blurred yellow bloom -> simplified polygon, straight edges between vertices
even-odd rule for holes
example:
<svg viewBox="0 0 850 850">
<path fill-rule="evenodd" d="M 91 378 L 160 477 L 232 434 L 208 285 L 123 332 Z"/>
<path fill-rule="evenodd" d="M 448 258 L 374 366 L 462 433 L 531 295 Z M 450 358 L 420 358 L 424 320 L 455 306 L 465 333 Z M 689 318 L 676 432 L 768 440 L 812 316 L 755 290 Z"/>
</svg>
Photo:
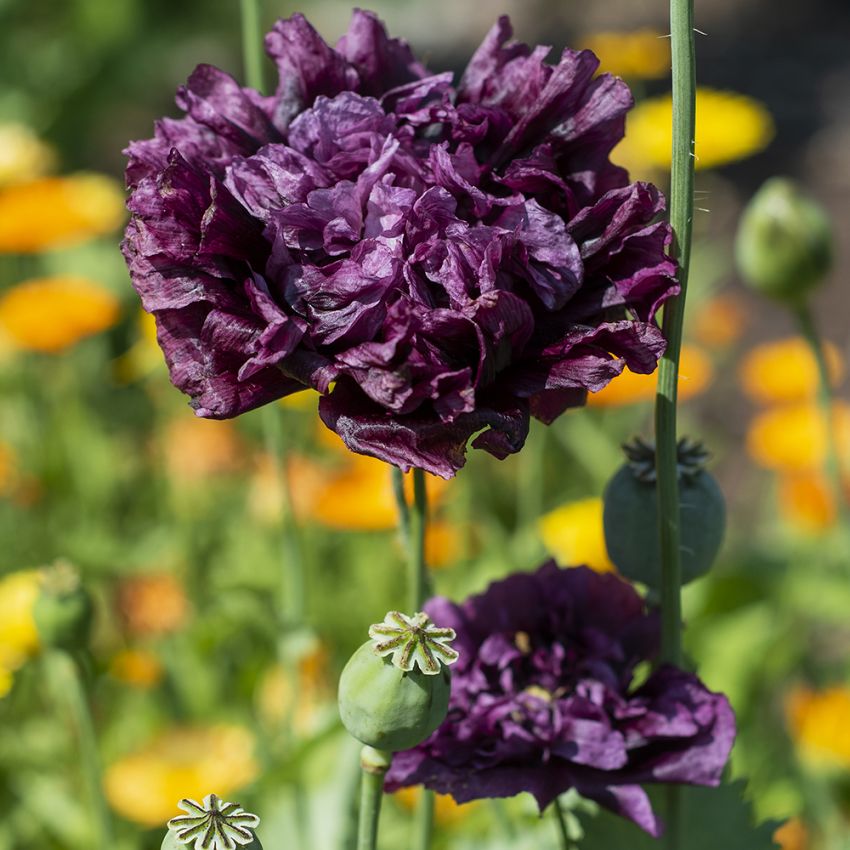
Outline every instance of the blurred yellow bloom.
<svg viewBox="0 0 850 850">
<path fill-rule="evenodd" d="M 538 528 L 542 539 L 548 550 L 561 565 L 568 566 L 586 565 L 599 572 L 616 571 L 608 555 L 604 537 L 603 522 L 603 503 L 601 498 L 588 498 L 567 503 L 544 515 L 538 522 Z"/>
<path fill-rule="evenodd" d="M 154 653 L 141 649 L 128 649 L 118 652 L 111 660 L 109 666 L 109 672 L 116 679 L 124 683 L 140 689 L 147 689 L 153 687 L 161 681 L 163 674 L 162 664 Z"/>
<path fill-rule="evenodd" d="M 799 818 L 792 818 L 787 821 L 774 832 L 773 838 L 774 842 L 778 844 L 781 850 L 805 850 L 808 846 L 808 833 L 804 824 Z"/>
<path fill-rule="evenodd" d="M 41 574 L 39 570 L 28 570 L 11 573 L 0 579 L 0 668 L 13 672 L 39 649 L 39 639 L 33 615 L 33 608 L 39 593 Z"/>
<path fill-rule="evenodd" d="M 663 77 L 670 72 L 671 63 L 670 40 L 659 31 L 647 28 L 630 31 L 601 31 L 585 35 L 580 44 L 581 48 L 591 50 L 600 60 L 600 72 L 606 72 L 629 79 L 654 79 Z"/>
<path fill-rule="evenodd" d="M 739 299 L 732 295 L 723 294 L 712 297 L 699 305 L 696 312 L 690 319 L 692 336 L 703 346 L 713 349 L 724 349 L 736 342 L 742 334 L 746 324 L 746 313 L 743 305 Z"/>
<path fill-rule="evenodd" d="M 280 405 L 288 409 L 302 411 L 316 411 L 320 394 L 312 389 L 308 389 L 291 394 L 279 400 Z"/>
<path fill-rule="evenodd" d="M 614 378 L 603 390 L 588 395 L 588 405 L 592 407 L 611 407 L 651 401 L 655 398 L 657 375 L 653 373 L 648 375 L 633 373 L 627 367 L 619 376 Z M 684 401 L 702 392 L 710 382 L 713 376 L 713 368 L 709 357 L 700 349 L 684 344 L 681 352 L 678 395 L 679 401 Z"/>
<path fill-rule="evenodd" d="M 696 114 L 695 169 L 711 169 L 744 158 L 763 150 L 774 137 L 774 125 L 771 116 L 763 104 L 751 98 L 732 92 L 701 88 L 697 91 Z M 615 149 L 612 155 L 614 161 L 639 174 L 654 170 L 669 170 L 671 158 L 671 139 L 672 103 L 670 95 L 643 100 L 629 113 L 625 138 Z"/>
<path fill-rule="evenodd" d="M 166 467 L 173 480 L 182 484 L 194 485 L 212 476 L 237 471 L 241 465 L 245 451 L 233 422 L 204 419 L 187 412 L 170 421 L 161 436 Z"/>
<path fill-rule="evenodd" d="M 745 393 L 754 400 L 761 403 L 789 403 L 805 401 L 817 397 L 819 382 L 817 364 L 808 345 L 802 338 L 793 337 L 759 345 L 750 351 L 741 362 L 739 373 L 741 383 Z M 841 355 L 834 345 L 826 344 L 825 353 L 833 385 L 839 385 L 844 370 Z"/>
<path fill-rule="evenodd" d="M 144 748 L 115 762 L 105 770 L 104 788 L 108 801 L 116 811 L 129 820 L 149 827 L 164 826 L 167 820 L 179 813 L 175 804 L 182 798 L 200 799 L 212 792 L 225 798 L 252 782 L 257 775 L 258 766 L 254 756 L 255 739 L 247 729 L 232 725 L 218 725 L 207 727 L 180 728 L 169 731 Z"/>
<path fill-rule="evenodd" d="M 815 473 L 805 474 L 797 474 L 781 473 L 778 482 L 778 494 L 779 510 L 784 520 L 805 532 L 816 533 L 831 527 L 837 519 L 837 509 L 836 500 L 832 490 L 822 474 Z"/>
<path fill-rule="evenodd" d="M 122 579 L 118 586 L 116 605 L 119 615 L 128 634 L 134 637 L 144 637 L 164 635 L 181 629 L 189 614 L 189 604 L 182 581 L 167 572 L 155 574 L 133 576 Z"/>
<path fill-rule="evenodd" d="M 754 461 L 765 468 L 796 473 L 821 472 L 824 463 L 828 444 L 828 432 L 826 419 L 814 402 L 783 406 L 766 410 L 753 419 L 747 432 L 747 450 Z M 850 472 L 850 405 L 837 401 L 833 407 L 833 426 L 842 466 Z"/>
<path fill-rule="evenodd" d="M 457 804 L 450 795 L 435 794 L 435 804 L 434 813 L 437 824 L 444 827 L 461 822 L 481 803 L 477 800 L 462 804 Z M 415 810 L 422 790 L 421 786 L 413 786 L 400 789 L 393 793 L 393 799 L 409 812 Z"/>
<path fill-rule="evenodd" d="M 313 639 L 310 646 L 306 647 L 297 660 L 297 686 L 293 688 L 293 673 L 281 663 L 271 667 L 262 678 L 257 693 L 257 705 L 260 716 L 269 728 L 280 730 L 283 723 L 289 723 L 296 734 L 305 737 L 317 731 L 327 712 L 322 711 L 335 704 L 335 688 L 331 682 L 329 671 L 329 652 L 319 639 Z"/>
<path fill-rule="evenodd" d="M 103 175 L 82 173 L 63 177 L 47 177 L 7 187 L 0 191 L 0 253 L 29 253 L 73 245 L 114 231 L 120 227 L 125 217 L 123 190 L 117 181 Z"/>
<path fill-rule="evenodd" d="M 113 294 L 98 284 L 86 278 L 74 276 L 57 276 L 26 280 L 5 291 L 0 298 L 0 333 L 8 338 L 12 346 L 21 350 L 49 353 L 58 353 L 82 339 L 107 329 L 116 323 L 119 315 L 119 301 Z"/>
<path fill-rule="evenodd" d="M 0 700 L 7 695 L 11 689 L 13 683 L 14 677 L 12 672 L 4 667 L 0 666 Z"/>
<path fill-rule="evenodd" d="M 0 187 L 31 180 L 47 173 L 54 166 L 56 158 L 53 149 L 42 141 L 25 125 L 14 123 L 0 124 Z"/>
<path fill-rule="evenodd" d="M 801 756 L 805 759 L 822 766 L 850 770 L 850 688 L 842 685 L 837 685 L 820 691 L 801 686 L 794 689 L 789 696 L 786 705 L 786 713 L 789 731 Z"/>
</svg>

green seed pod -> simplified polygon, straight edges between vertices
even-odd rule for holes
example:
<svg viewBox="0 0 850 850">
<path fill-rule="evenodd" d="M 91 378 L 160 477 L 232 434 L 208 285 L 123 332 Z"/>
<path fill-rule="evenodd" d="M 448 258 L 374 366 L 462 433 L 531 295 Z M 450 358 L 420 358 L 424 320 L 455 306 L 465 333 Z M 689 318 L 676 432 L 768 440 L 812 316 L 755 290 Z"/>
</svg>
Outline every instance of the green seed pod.
<svg viewBox="0 0 850 850">
<path fill-rule="evenodd" d="M 740 221 L 736 241 L 736 259 L 740 273 L 747 283 L 762 293 L 779 300 L 795 304 L 806 298 L 809 292 L 823 281 L 832 264 L 832 238 L 829 218 L 821 206 L 802 194 L 798 186 L 788 179 L 772 178 L 761 187 L 746 207 Z"/>
<path fill-rule="evenodd" d="M 661 565 L 654 447 L 639 440 L 625 447 L 629 461 L 620 468 L 608 483 L 604 496 L 603 522 L 607 551 L 619 573 L 626 578 L 643 583 L 653 590 L 659 590 L 661 582 Z M 725 500 L 717 482 L 703 467 L 708 455 L 700 445 L 684 439 L 678 445 L 678 459 L 680 514 L 680 549 L 682 584 L 687 583 L 707 573 L 713 564 L 722 543 L 725 527 Z"/>
<path fill-rule="evenodd" d="M 236 850 L 262 850 L 262 846 L 254 831 L 259 823 L 259 817 L 243 810 L 239 803 L 224 802 L 213 793 L 205 797 L 202 803 L 188 799 L 181 800 L 177 807 L 188 813 L 171 819 L 168 823 L 168 831 L 161 845 L 161 850 Z"/>
<path fill-rule="evenodd" d="M 80 582 L 79 576 L 75 569 L 66 563 L 59 563 L 45 572 L 40 593 L 35 602 L 33 613 L 40 640 L 45 646 L 68 651 L 85 649 L 88 645 L 93 616 L 93 607 L 90 595 Z"/>
<path fill-rule="evenodd" d="M 424 741 L 446 718 L 450 693 L 450 673 L 447 667 L 458 659 L 458 653 L 447 645 L 455 636 L 454 630 L 435 627 L 424 612 L 408 617 L 398 612 L 388 612 L 384 622 L 370 627 L 370 640 L 355 651 L 343 670 L 339 685 L 339 708 L 342 722 L 353 737 L 370 747 L 391 752 L 408 749 Z"/>
</svg>

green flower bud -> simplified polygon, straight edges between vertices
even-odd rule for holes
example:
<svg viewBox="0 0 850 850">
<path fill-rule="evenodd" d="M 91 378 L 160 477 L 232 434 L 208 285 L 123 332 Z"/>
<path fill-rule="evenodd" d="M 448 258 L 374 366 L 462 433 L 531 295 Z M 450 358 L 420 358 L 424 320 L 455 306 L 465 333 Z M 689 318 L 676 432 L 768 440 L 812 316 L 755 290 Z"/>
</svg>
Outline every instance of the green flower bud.
<svg viewBox="0 0 850 850">
<path fill-rule="evenodd" d="M 46 646 L 67 651 L 85 649 L 88 645 L 93 615 L 92 600 L 87 590 L 82 586 L 77 571 L 68 563 L 59 563 L 46 571 L 42 580 L 41 590 L 33 609 L 34 618 L 41 642 Z"/>
<path fill-rule="evenodd" d="M 262 850 L 262 845 L 253 830 L 259 825 L 259 816 L 244 811 L 239 804 L 222 801 L 214 794 L 210 794 L 200 803 L 190 799 L 183 799 L 176 805 L 187 814 L 174 817 L 168 823 L 168 831 L 161 845 L 161 850 L 234 850 L 241 848 L 248 850 Z"/>
<path fill-rule="evenodd" d="M 745 208 L 739 224 L 736 242 L 736 259 L 741 276 L 755 289 L 778 300 L 796 303 L 804 299 L 810 291 L 823 281 L 832 264 L 832 238 L 829 218 L 820 205 L 802 194 L 797 185 L 788 179 L 772 178 L 763 185 Z"/>
<path fill-rule="evenodd" d="M 643 583 L 653 590 L 661 590 L 661 563 L 654 447 L 638 439 L 624 447 L 629 461 L 618 470 L 609 482 L 604 493 L 603 521 L 606 546 L 610 559 L 624 578 Z M 683 439 L 678 445 L 678 477 L 680 512 L 680 555 L 682 584 L 687 583 L 707 573 L 713 564 L 722 543 L 725 527 L 725 501 L 717 481 L 702 467 L 709 456 L 700 444 Z"/>
<path fill-rule="evenodd" d="M 455 638 L 455 631 L 436 627 L 423 612 L 408 617 L 398 612 L 389 612 L 383 623 L 370 626 L 370 640 L 355 651 L 341 674 L 339 688 L 339 708 L 342 722 L 353 737 L 370 747 L 391 752 L 409 749 L 424 741 L 446 718 L 450 693 L 450 673 L 447 666 L 457 661 L 458 653 L 447 644 Z"/>
</svg>

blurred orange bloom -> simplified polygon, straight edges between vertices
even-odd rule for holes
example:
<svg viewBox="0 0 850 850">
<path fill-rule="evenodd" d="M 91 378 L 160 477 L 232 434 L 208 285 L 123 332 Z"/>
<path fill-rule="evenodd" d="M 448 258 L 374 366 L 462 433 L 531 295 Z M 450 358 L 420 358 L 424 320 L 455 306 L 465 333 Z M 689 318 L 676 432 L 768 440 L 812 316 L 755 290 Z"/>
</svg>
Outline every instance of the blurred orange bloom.
<svg viewBox="0 0 850 850">
<path fill-rule="evenodd" d="M 239 469 L 244 455 L 244 449 L 233 422 L 204 419 L 187 412 L 169 422 L 161 436 L 166 468 L 173 479 L 184 484 L 195 484 L 211 476 L 233 472 Z"/>
<path fill-rule="evenodd" d="M 437 569 L 455 563 L 463 549 L 463 535 L 461 530 L 458 526 L 445 521 L 436 520 L 429 522 L 426 528 L 425 543 L 425 561 L 430 568 Z"/>
<path fill-rule="evenodd" d="M 17 123 L 0 124 L 0 187 L 31 180 L 45 174 L 53 167 L 56 157 L 51 147 L 43 142 L 27 126 Z"/>
<path fill-rule="evenodd" d="M 838 513 L 835 495 L 832 488 L 823 475 L 818 473 L 803 474 L 781 473 L 778 480 L 778 500 L 780 513 L 783 519 L 803 531 L 817 533 L 828 529 L 836 522 Z"/>
<path fill-rule="evenodd" d="M 125 818 L 148 827 L 164 826 L 167 820 L 179 813 L 175 804 L 182 798 L 201 799 L 212 791 L 225 798 L 253 781 L 259 771 L 254 755 L 255 741 L 247 729 L 233 725 L 216 725 L 207 727 L 178 728 L 167 732 L 142 749 L 116 761 L 105 770 L 104 789 L 110 805 Z"/>
<path fill-rule="evenodd" d="M 649 375 L 633 373 L 627 367 L 620 376 L 614 378 L 602 391 L 588 395 L 588 405 L 592 407 L 609 407 L 626 405 L 653 400 L 655 396 L 657 377 L 655 373 Z M 713 369 L 709 357 L 700 349 L 687 345 L 683 345 L 681 354 L 678 393 L 679 400 L 684 401 L 701 393 L 709 384 L 713 375 Z"/>
<path fill-rule="evenodd" d="M 450 795 L 435 794 L 435 804 L 434 813 L 437 824 L 444 827 L 461 822 L 476 808 L 481 804 L 478 800 L 462 804 L 457 804 Z M 403 808 L 409 811 L 415 810 L 422 791 L 421 786 L 411 786 L 399 790 L 393 793 L 393 799 L 399 803 Z"/>
<path fill-rule="evenodd" d="M 747 450 L 754 461 L 765 468 L 796 473 L 821 472 L 825 460 L 828 443 L 828 430 L 826 420 L 817 405 L 812 402 L 769 409 L 755 417 L 750 424 L 747 436 Z M 837 401 L 833 407 L 833 426 L 839 454 L 844 468 L 850 471 L 850 405 Z"/>
<path fill-rule="evenodd" d="M 792 818 L 787 821 L 774 832 L 773 838 L 774 842 L 778 843 L 781 850 L 805 850 L 808 846 L 808 832 L 802 821 L 798 818 Z"/>
<path fill-rule="evenodd" d="M 659 31 L 647 28 L 630 31 L 600 31 L 586 35 L 581 41 L 580 48 L 591 50 L 600 60 L 600 72 L 606 72 L 629 79 L 654 79 L 663 77 L 669 73 L 671 65 L 670 40 Z"/>
<path fill-rule="evenodd" d="M 739 371 L 740 379 L 744 392 L 755 401 L 764 404 L 801 402 L 815 398 L 818 392 L 819 382 L 817 363 L 809 347 L 802 338 L 793 337 L 760 345 L 752 349 L 742 360 Z M 844 367 L 840 353 L 834 345 L 826 344 L 825 353 L 833 387 L 837 386 L 843 377 Z"/>
<path fill-rule="evenodd" d="M 63 177 L 46 177 L 10 186 L 0 190 L 0 253 L 31 253 L 53 248 L 66 247 L 115 231 L 125 219 L 124 194 L 119 182 L 102 175 L 81 173 Z"/>
<path fill-rule="evenodd" d="M 13 491 L 17 481 L 17 468 L 15 456 L 9 446 L 0 442 L 0 497 L 7 496 Z"/>
<path fill-rule="evenodd" d="M 141 649 L 127 649 L 119 652 L 111 659 L 109 666 L 109 672 L 116 679 L 124 683 L 143 690 L 153 687 L 161 681 L 163 674 L 162 664 L 154 653 Z"/>
<path fill-rule="evenodd" d="M 538 530 L 547 549 L 559 563 L 565 566 L 586 565 L 599 572 L 611 572 L 617 570 L 608 555 L 604 537 L 603 520 L 603 503 L 601 498 L 587 498 L 566 503 L 542 516 L 538 522 Z"/>
<path fill-rule="evenodd" d="M 117 588 L 117 608 L 127 633 L 135 637 L 157 636 L 177 631 L 183 626 L 189 614 L 189 605 L 183 585 L 176 577 L 167 573 L 139 575 L 122 579 Z"/>
<path fill-rule="evenodd" d="M 786 715 L 790 734 L 801 756 L 814 764 L 850 771 L 850 688 L 843 685 L 837 685 L 818 691 L 802 686 L 795 688 L 789 695 L 786 705 Z"/>
<path fill-rule="evenodd" d="M 721 294 L 713 297 L 698 305 L 694 314 L 690 319 L 692 333 L 695 340 L 705 347 L 713 349 L 723 349 L 728 347 L 739 339 L 746 325 L 747 320 L 744 306 L 738 298 L 729 294 Z"/>
<path fill-rule="evenodd" d="M 103 331 L 115 324 L 119 315 L 119 301 L 113 294 L 93 281 L 78 276 L 57 276 L 27 280 L 5 291 L 0 298 L 0 334 L 5 334 L 13 347 L 23 350 L 50 353 L 60 352 L 84 338 Z"/>
</svg>

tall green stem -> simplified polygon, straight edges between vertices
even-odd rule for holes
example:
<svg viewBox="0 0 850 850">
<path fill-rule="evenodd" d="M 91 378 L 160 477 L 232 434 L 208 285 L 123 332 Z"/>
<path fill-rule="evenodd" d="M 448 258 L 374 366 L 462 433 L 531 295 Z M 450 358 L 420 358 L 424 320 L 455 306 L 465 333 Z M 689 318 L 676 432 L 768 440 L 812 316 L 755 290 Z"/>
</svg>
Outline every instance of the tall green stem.
<svg viewBox="0 0 850 850">
<path fill-rule="evenodd" d="M 53 651 L 45 660 L 48 665 L 48 672 L 56 697 L 66 701 L 77 736 L 79 748 L 79 760 L 90 803 L 97 825 L 97 840 L 95 846 L 103 850 L 110 850 L 114 846 L 112 822 L 109 808 L 103 792 L 100 761 L 95 730 L 88 698 L 82 679 L 82 673 L 74 658 L 62 651 Z"/>
<path fill-rule="evenodd" d="M 816 362 L 819 376 L 818 401 L 827 431 L 826 457 L 824 467 L 837 501 L 838 513 L 843 525 L 847 527 L 848 507 L 844 489 L 840 455 L 836 435 L 833 411 L 833 395 L 831 378 L 823 342 L 818 332 L 808 303 L 802 302 L 795 311 L 800 331 L 811 350 Z"/>
<path fill-rule="evenodd" d="M 677 470 L 677 387 L 692 234 L 696 82 L 693 13 L 693 0 L 670 0 L 672 63 L 672 132 L 670 220 L 673 231 L 673 251 L 679 265 L 680 294 L 664 307 L 663 330 L 668 347 L 659 364 L 655 416 L 659 528 L 661 557 L 662 659 L 677 665 L 681 659 L 681 600 L 680 515 Z M 671 850 L 677 850 L 681 845 L 680 811 L 681 795 L 676 785 L 668 791 L 666 845 Z"/>
<path fill-rule="evenodd" d="M 384 777 L 390 765 L 392 754 L 365 745 L 361 753 L 361 801 L 359 815 L 357 850 L 375 850 L 377 845 L 377 835 L 383 792 Z"/>
<path fill-rule="evenodd" d="M 573 846 L 572 842 L 570 838 L 565 817 L 561 805 L 560 800 L 556 798 L 552 804 L 553 812 L 557 827 L 560 844 L 562 850 L 572 850 Z"/>
<path fill-rule="evenodd" d="M 240 0 L 240 5 L 242 28 L 243 62 L 246 85 L 259 91 L 264 89 L 263 57 L 261 33 L 261 19 L 260 10 L 261 0 Z"/>
</svg>

